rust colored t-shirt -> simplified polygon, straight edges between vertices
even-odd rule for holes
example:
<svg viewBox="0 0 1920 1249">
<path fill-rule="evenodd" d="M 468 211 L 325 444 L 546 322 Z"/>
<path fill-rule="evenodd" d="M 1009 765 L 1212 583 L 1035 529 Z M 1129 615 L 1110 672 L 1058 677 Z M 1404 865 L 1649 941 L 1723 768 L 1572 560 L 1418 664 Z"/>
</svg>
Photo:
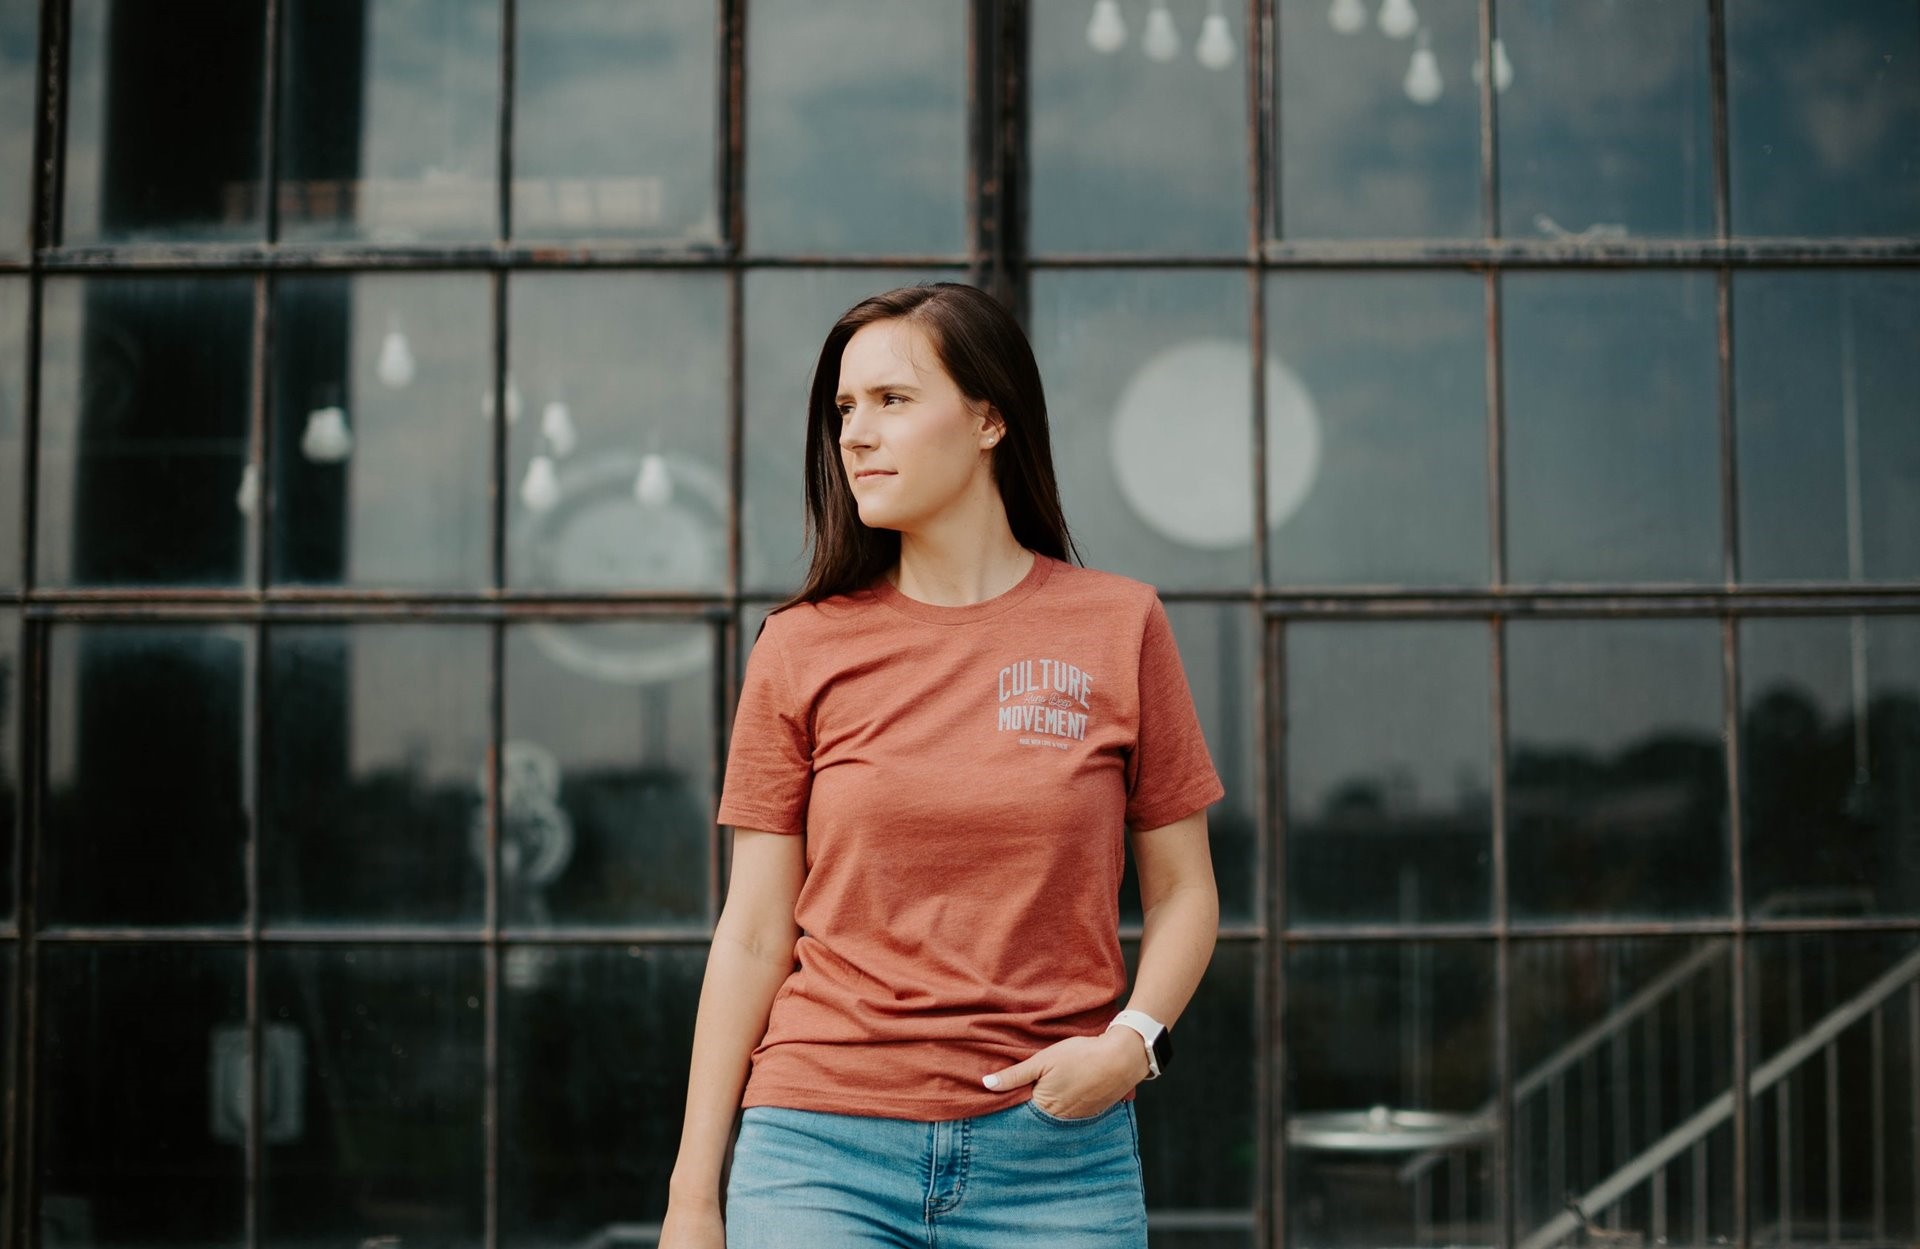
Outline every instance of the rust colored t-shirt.
<svg viewBox="0 0 1920 1249">
<path fill-rule="evenodd" d="M 1165 609 L 1151 585 L 1037 554 L 1027 575 L 1009 590 L 979 603 L 940 607 L 907 597 L 888 582 L 769 615 L 746 663 L 717 820 L 733 827 L 806 835 L 806 876 L 796 902 L 796 967 L 777 992 L 741 1103 L 932 1121 L 991 1113 L 1030 1097 L 1031 1086 L 994 1093 L 980 1078 L 1067 1036 L 1100 1034 L 1127 993 L 1117 920 L 1126 828 L 1157 829 L 1212 804 L 1225 794 L 1207 749 Z"/>
</svg>

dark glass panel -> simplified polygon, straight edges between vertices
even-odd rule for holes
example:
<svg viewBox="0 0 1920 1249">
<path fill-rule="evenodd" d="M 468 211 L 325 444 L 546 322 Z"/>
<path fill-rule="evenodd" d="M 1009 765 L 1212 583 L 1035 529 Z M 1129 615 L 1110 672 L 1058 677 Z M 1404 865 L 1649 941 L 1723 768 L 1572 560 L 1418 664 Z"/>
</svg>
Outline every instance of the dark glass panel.
<svg viewBox="0 0 1920 1249">
<path fill-rule="evenodd" d="M 1266 436 L 1268 443 L 1269 581 L 1290 588 L 1302 584 L 1485 584 L 1490 576 L 1484 284 L 1476 277 L 1450 274 L 1344 274 L 1292 272 L 1268 278 L 1266 309 L 1268 340 Z"/>
<path fill-rule="evenodd" d="M 1170 589 L 1245 587 L 1252 580 L 1253 533 L 1251 373 L 1246 279 L 1236 272 L 1129 270 L 1046 271 L 1034 275 L 1030 335 L 1047 392 L 1052 450 L 1063 506 L 1086 563 Z M 1283 478 L 1282 447 L 1268 446 L 1269 477 Z M 1285 497 L 1277 492 L 1269 497 L 1269 522 Z"/>
<path fill-rule="evenodd" d="M 714 669 L 718 636 L 701 623 L 545 621 L 509 627 L 507 642 L 506 735 L 502 764 L 503 804 L 501 891 L 506 922 L 535 927 L 635 924 L 704 924 L 708 913 L 710 802 L 714 784 Z"/>
<path fill-rule="evenodd" d="M 1717 582 L 1722 571 L 1714 277 L 1704 272 L 1641 272 L 1513 273 L 1502 277 L 1506 416 L 1507 542 L 1511 582 Z"/>
<path fill-rule="evenodd" d="M 716 242 L 721 230 L 717 217 L 718 24 L 713 0 L 673 0 L 636 5 L 625 0 L 545 0 L 516 8 L 513 229 L 521 237 L 636 237 L 674 243 Z"/>
<path fill-rule="evenodd" d="M 1741 623 L 1741 725 L 1744 874 L 1748 912 L 1753 917 L 1912 915 L 1920 911 L 1920 617 L 1872 617 L 1747 620 Z"/>
<path fill-rule="evenodd" d="M 132 1249 L 159 1246 L 241 1246 L 245 1239 L 246 992 L 244 950 L 228 946 L 42 945 L 38 947 L 40 1012 L 36 1081 L 35 1183 L 39 1225 L 30 1233 L 38 1245 Z"/>
<path fill-rule="evenodd" d="M 273 438 L 272 579 L 278 582 L 329 585 L 473 589 L 491 582 L 491 299 L 485 274 L 296 276 L 277 281 L 275 348 L 272 370 Z M 508 420 L 519 417 L 518 395 L 509 394 Z"/>
<path fill-rule="evenodd" d="M 1511 911 L 1516 918 L 1671 918 L 1724 915 L 1730 906 L 1720 631 L 1713 619 L 1518 621 L 1507 626 L 1508 800 Z"/>
<path fill-rule="evenodd" d="M 260 495 L 248 470 L 254 282 L 246 277 L 48 277 L 44 284 L 36 580 L 46 586 L 168 585 L 235 586 L 253 583 L 249 515 Z"/>
<path fill-rule="evenodd" d="M 46 791 L 41 819 L 38 918 L 44 926 L 97 925 L 109 926 L 238 924 L 245 913 L 245 858 L 255 758 L 249 707 L 256 661 L 252 627 L 242 624 L 106 623 L 54 626 L 48 636 Z"/>
<path fill-rule="evenodd" d="M 486 846 L 484 788 L 489 734 L 489 640 L 485 626 L 466 624 L 275 624 L 268 632 L 260 866 L 263 914 L 273 924 L 478 924 L 482 916 Z"/>
<path fill-rule="evenodd" d="M 1286 672 L 1287 920 L 1294 924 L 1482 922 L 1490 917 L 1492 738 L 1488 629 L 1478 621 L 1291 624 L 1285 632 Z"/>
<path fill-rule="evenodd" d="M 1920 273 L 1815 271 L 1811 272 L 1740 272 L 1733 279 L 1733 351 L 1741 574 L 1742 580 L 1920 581 L 1920 419 L 1916 419 L 1920 375 Z"/>
<path fill-rule="evenodd" d="M 517 588 L 599 591 L 657 589 L 720 591 L 727 582 L 728 447 L 726 290 L 717 275 L 641 272 L 518 274 L 510 289 L 509 349 L 515 388 L 524 393 L 525 412 L 509 426 L 508 581 Z"/>
<path fill-rule="evenodd" d="M 1607 1233 L 1653 1245 L 1728 1244 L 1733 1222 L 1731 941 L 1725 939 L 1584 939 L 1516 942 L 1513 955 L 1514 1185 L 1516 1233 L 1525 1244 L 1606 1243 Z M 1576 1197 L 1592 1228 L 1584 1238 L 1567 1202 Z M 1611 1198 L 1597 1191 L 1603 1184 L 1625 1187 Z"/>
<path fill-rule="evenodd" d="M 22 538 L 25 520 L 26 342 L 29 290 L 25 278 L 0 278 L 0 592 L 21 585 Z"/>
<path fill-rule="evenodd" d="M 966 247 L 968 154 L 968 8 L 945 0 L 755 0 L 746 35 L 746 129 L 751 152 L 745 173 L 747 231 L 753 251 L 840 255 L 963 253 Z"/>
<path fill-rule="evenodd" d="M 69 68 L 64 131 L 66 147 L 62 194 L 64 243 L 151 241 L 244 241 L 261 239 L 265 229 L 262 130 L 267 7 L 258 0 L 201 0 L 185 5 L 139 0 L 72 0 L 68 38 Z"/>
<path fill-rule="evenodd" d="M 23 800 L 22 793 L 21 742 L 17 730 L 25 697 L 23 680 L 26 670 L 19 610 L 0 610 L 0 926 L 10 926 L 16 917 L 18 900 L 15 889 L 15 866 L 16 846 Z M 4 1034 L 0 1034 L 0 1048 L 4 1048 Z"/>
<path fill-rule="evenodd" d="M 267 1246 L 330 1244 L 396 1246 L 481 1244 L 484 1170 L 483 952 L 475 948 L 268 947 L 261 954 L 262 1028 L 290 1038 L 278 1048 L 293 1077 L 266 1068 L 268 1080 L 285 1080 L 299 1104 L 264 1133 L 260 1206 L 260 1244 Z"/>
<path fill-rule="evenodd" d="M 36 74 L 38 57 L 40 0 L 0 0 L 0 115 L 13 120 L 11 124 L 0 128 L 0 187 L 7 188 L 0 196 L 0 252 L 25 252 L 29 246 L 35 184 L 33 161 Z"/>
<path fill-rule="evenodd" d="M 501 1243 L 506 1246 L 623 1245 L 637 1224 L 658 1222 L 665 1214 L 668 1179 L 678 1151 L 695 1014 L 705 962 L 704 947 L 560 948 L 514 945 L 505 949 L 501 1029 L 500 1101 L 502 1114 Z"/>
<path fill-rule="evenodd" d="M 1284 1129 L 1288 1179 L 1287 1210 L 1292 1243 L 1300 1245 L 1489 1245 L 1497 1242 L 1493 1045 L 1494 949 L 1489 942 L 1329 944 L 1292 947 L 1286 954 L 1287 1121 Z"/>
</svg>

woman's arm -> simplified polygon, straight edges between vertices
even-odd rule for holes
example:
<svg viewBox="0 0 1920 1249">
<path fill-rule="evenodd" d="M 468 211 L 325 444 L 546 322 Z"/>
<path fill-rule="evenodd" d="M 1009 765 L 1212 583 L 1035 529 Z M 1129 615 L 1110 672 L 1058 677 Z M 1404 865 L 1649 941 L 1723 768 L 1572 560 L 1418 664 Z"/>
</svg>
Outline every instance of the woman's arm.
<svg viewBox="0 0 1920 1249">
<path fill-rule="evenodd" d="M 720 1179 L 730 1133 L 749 1070 L 751 1053 L 764 1036 L 774 995 L 792 970 L 798 932 L 793 909 L 805 873 L 803 837 L 742 829 L 735 831 L 729 887 L 708 958 L 696 1016 L 682 1136 L 669 1187 L 669 1205 L 660 1245 L 709 1244 L 720 1225 Z"/>
</svg>

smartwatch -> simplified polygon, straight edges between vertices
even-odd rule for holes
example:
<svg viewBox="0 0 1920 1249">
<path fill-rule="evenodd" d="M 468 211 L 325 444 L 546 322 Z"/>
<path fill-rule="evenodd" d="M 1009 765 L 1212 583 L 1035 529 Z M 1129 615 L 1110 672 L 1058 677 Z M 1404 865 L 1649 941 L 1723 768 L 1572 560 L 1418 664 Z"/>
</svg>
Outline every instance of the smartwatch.
<svg viewBox="0 0 1920 1249">
<path fill-rule="evenodd" d="M 1135 1010 L 1121 1010 L 1109 1024 L 1108 1031 L 1116 1027 L 1126 1027 L 1138 1033 L 1146 1044 L 1149 1064 L 1148 1080 L 1158 1078 L 1170 1063 L 1172 1052 L 1170 1028 L 1143 1012 Z"/>
</svg>

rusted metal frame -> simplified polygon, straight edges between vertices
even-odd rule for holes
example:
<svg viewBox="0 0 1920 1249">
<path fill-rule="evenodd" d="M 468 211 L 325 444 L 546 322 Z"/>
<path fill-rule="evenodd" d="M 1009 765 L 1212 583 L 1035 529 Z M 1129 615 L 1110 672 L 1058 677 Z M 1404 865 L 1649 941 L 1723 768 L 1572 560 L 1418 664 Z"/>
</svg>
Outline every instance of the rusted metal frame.
<svg viewBox="0 0 1920 1249">
<path fill-rule="evenodd" d="M 1257 603 L 1267 584 L 1269 556 L 1265 362 L 1267 354 L 1267 276 L 1258 262 L 1269 217 L 1267 172 L 1271 140 L 1273 7 L 1267 0 L 1247 0 L 1243 7 L 1241 40 L 1249 116 L 1245 136 L 1248 216 L 1245 261 L 1249 303 L 1249 414 L 1253 465 L 1252 526 L 1254 564 L 1252 598 Z M 1270 1088 L 1278 1085 L 1283 1056 L 1280 1017 L 1284 1003 L 1271 967 L 1280 958 L 1278 944 L 1267 938 L 1256 945 L 1254 996 L 1257 1065 L 1252 1216 L 1256 1243 L 1278 1245 L 1285 1241 L 1285 1150 L 1273 1142 L 1283 1120 Z M 1278 832 L 1284 817 L 1274 802 L 1270 774 L 1280 739 L 1271 734 L 1271 718 L 1264 707 L 1254 726 L 1255 879 L 1263 883 L 1262 925 L 1268 934 L 1280 931 L 1271 907 L 1283 834 Z M 1256 663 L 1264 667 L 1270 650 L 1271 626 L 1260 630 L 1261 644 Z M 1260 680 L 1253 688 L 1269 694 L 1272 683 Z"/>
<path fill-rule="evenodd" d="M 1785 919 L 1749 919 L 1739 923 L 1730 916 L 1677 920 L 1509 920 L 1505 929 L 1516 941 L 1558 937 L 1593 938 L 1636 938 L 1684 936 L 1731 937 L 1739 933 L 1762 935 L 1807 934 L 1920 934 L 1920 916 L 1844 916 Z M 1499 937 L 1500 927 L 1492 921 L 1480 922 L 1400 925 L 1385 923 L 1295 926 L 1284 932 L 1288 943 L 1315 944 L 1351 942 L 1484 940 Z"/>
<path fill-rule="evenodd" d="M 40 1187 L 37 1182 L 38 1044 L 40 1013 L 37 907 L 40 856 L 38 835 L 42 818 L 45 726 L 46 629 L 23 622 L 21 633 L 21 696 L 23 820 L 17 838 L 21 874 L 16 876 L 18 932 L 13 996 L 14 1081 L 9 1087 L 9 1120 L 12 1205 L 12 1226 L 5 1237 L 12 1245 L 25 1246 L 36 1241 Z"/>
<path fill-rule="evenodd" d="M 1384 593 L 1376 596 L 1288 595 L 1269 594 L 1263 606 L 1267 615 L 1286 618 L 1346 619 L 1448 619 L 1512 616 L 1556 618 L 1767 616 L 1805 616 L 1911 614 L 1920 609 L 1920 586 L 1844 592 L 1816 591 L 1787 592 L 1770 587 L 1730 591 L 1708 588 L 1633 594 L 1615 588 L 1599 592 L 1526 589 L 1510 593 L 1475 590 L 1454 594 Z"/>
<path fill-rule="evenodd" d="M 1266 853 L 1262 911 L 1268 936 L 1258 946 L 1258 993 L 1261 1024 L 1256 1075 L 1256 1096 L 1262 1130 L 1256 1152 L 1265 1162 L 1255 1195 L 1264 1190 L 1266 1225 L 1261 1243 L 1280 1249 L 1290 1242 L 1287 1147 L 1285 1143 L 1287 1047 L 1285 1041 L 1287 972 L 1286 958 L 1291 942 L 1278 939 L 1287 932 L 1286 858 L 1288 827 L 1287 790 L 1286 635 L 1284 622 L 1268 618 L 1262 631 L 1263 678 L 1258 687 L 1264 692 L 1262 757 L 1267 761 L 1262 790 L 1268 818 L 1258 825 L 1266 834 L 1258 839 Z"/>
<path fill-rule="evenodd" d="M 704 946 L 711 941 L 710 925 L 569 926 L 544 929 L 502 924 L 493 932 L 483 923 L 468 925 L 424 925 L 406 928 L 372 925 L 351 927 L 287 926 L 249 930 L 246 926 L 157 928 L 105 927 L 44 929 L 34 935 L 39 942 L 54 945 L 97 946 L 120 945 L 238 945 L 256 941 L 262 946 L 373 945 L 487 946 L 491 944 L 564 947 L 645 944 L 669 946 Z M 1271 934 L 1259 924 L 1227 922 L 1220 926 L 1221 942 L 1250 944 L 1267 940 Z M 1120 939 L 1137 942 L 1143 930 L 1141 922 L 1131 921 L 1119 925 Z"/>
<path fill-rule="evenodd" d="M 968 7 L 969 27 L 967 81 L 968 162 L 966 192 L 966 236 L 969 241 L 968 281 L 991 293 L 1023 323 L 1027 317 L 1027 285 L 1022 264 L 1025 247 L 1025 146 L 1027 105 L 1025 68 L 1028 57 L 1027 9 L 1024 0 L 971 0 Z"/>
<path fill-rule="evenodd" d="M 727 577 L 725 610 L 715 618 L 715 657 L 711 707 L 709 820 L 707 830 L 705 939 L 710 939 L 724 903 L 731 865 L 731 836 L 723 835 L 715 818 L 720 798 L 735 694 L 741 683 L 742 588 L 744 580 L 742 510 L 746 432 L 744 393 L 746 292 L 744 267 L 731 262 L 725 271 L 727 334 L 727 473 L 730 500 L 726 520 Z M 723 141 L 719 171 L 723 254 L 735 261 L 744 254 L 746 221 L 745 158 L 747 0 L 721 0 L 717 7 L 721 130 Z"/>
<path fill-rule="evenodd" d="M 25 618 L 50 621 L 175 619 L 217 621 L 279 620 L 348 622 L 416 619 L 462 621 L 567 619 L 572 620 L 657 619 L 712 623 L 725 619 L 730 607 L 718 600 L 549 598 L 432 600 L 411 598 L 311 601 L 270 599 L 174 600 L 158 597 L 55 602 L 34 598 L 24 607 Z"/>
</svg>

